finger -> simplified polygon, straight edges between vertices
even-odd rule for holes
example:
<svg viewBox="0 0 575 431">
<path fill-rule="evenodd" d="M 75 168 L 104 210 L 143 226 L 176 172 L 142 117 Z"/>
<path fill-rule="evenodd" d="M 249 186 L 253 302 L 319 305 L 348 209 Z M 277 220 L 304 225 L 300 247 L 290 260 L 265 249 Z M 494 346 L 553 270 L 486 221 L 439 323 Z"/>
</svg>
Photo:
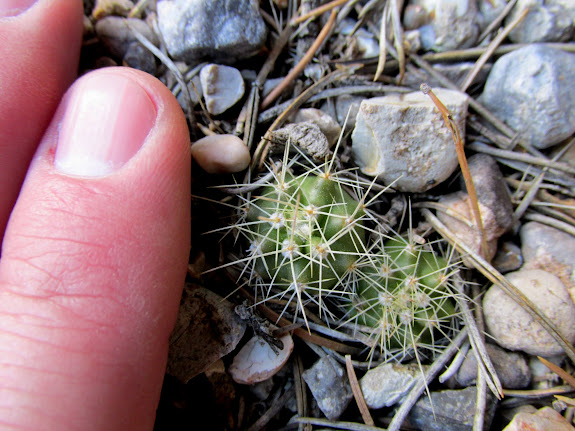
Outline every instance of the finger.
<svg viewBox="0 0 575 431">
<path fill-rule="evenodd" d="M 32 0 L 0 0 L 0 7 L 0 92 L 0 184 L 2 188 L 0 195 L 0 244 L 4 229 L 23 180 L 31 158 L 64 92 L 76 76 L 82 30 L 82 2 L 77 0 L 38 0 L 34 5 Z"/>
<path fill-rule="evenodd" d="M 188 129 L 179 106 L 169 91 L 153 77 L 127 68 L 110 68 L 91 73 L 78 80 L 66 94 L 34 158 L 6 231 L 0 271 L 0 422 L 28 429 L 151 429 L 159 396 L 166 359 L 168 339 L 177 312 L 189 251 L 189 209 L 190 157 Z"/>
</svg>

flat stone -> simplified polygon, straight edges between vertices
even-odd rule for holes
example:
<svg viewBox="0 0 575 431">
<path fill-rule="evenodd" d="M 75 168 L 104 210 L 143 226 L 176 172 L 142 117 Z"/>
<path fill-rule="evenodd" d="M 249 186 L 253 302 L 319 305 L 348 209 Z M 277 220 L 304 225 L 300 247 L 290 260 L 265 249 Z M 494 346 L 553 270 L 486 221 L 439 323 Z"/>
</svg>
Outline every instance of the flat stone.
<svg viewBox="0 0 575 431">
<path fill-rule="evenodd" d="M 503 431 L 574 431 L 575 429 L 563 416 L 550 407 L 544 407 L 533 413 L 523 412 L 517 413 L 511 422 L 505 427 Z"/>
<path fill-rule="evenodd" d="M 529 384 L 531 380 L 531 373 L 526 359 L 520 354 L 504 350 L 492 344 L 486 344 L 486 349 L 502 385 L 505 389 L 517 389 L 526 388 Z M 477 358 L 471 349 L 462 364 L 456 376 L 457 382 L 464 387 L 470 386 L 476 383 L 477 375 Z"/>
<path fill-rule="evenodd" d="M 575 9 L 574 3 L 568 6 L 551 0 L 519 0 L 506 19 L 506 26 L 526 9 L 529 8 L 529 12 L 525 17 L 509 34 L 509 39 L 515 43 L 558 42 L 569 41 L 573 35 L 573 18 L 570 13 L 569 9 Z"/>
<path fill-rule="evenodd" d="M 95 30 L 100 40 L 109 52 L 117 58 L 123 59 L 131 44 L 138 41 L 132 31 L 128 26 L 126 22 L 137 31 L 147 38 L 151 42 L 158 47 L 159 42 L 155 34 L 149 26 L 143 20 L 132 18 L 124 18 L 116 16 L 109 16 L 100 20 L 96 23 Z"/>
<path fill-rule="evenodd" d="M 329 420 L 337 420 L 347 407 L 353 396 L 345 368 L 334 359 L 329 356 L 325 356 L 317 361 L 311 368 L 305 371 L 302 375 L 319 407 Z"/>
<path fill-rule="evenodd" d="M 471 387 L 461 390 L 448 390 L 436 392 L 431 392 L 430 398 L 425 395 L 421 397 L 412 410 L 409 416 L 411 420 L 419 429 L 427 431 L 472 431 L 474 418 L 477 391 L 475 387 Z M 487 405 L 485 414 L 484 429 L 488 430 L 493 418 L 496 406 L 495 398 L 488 391 L 487 396 Z"/>
<path fill-rule="evenodd" d="M 538 355 L 546 357 L 563 353 L 563 349 L 541 325 L 537 322 L 517 303 L 497 286 L 493 285 L 488 290 L 483 299 L 483 308 L 486 326 L 488 332 L 498 344 L 507 349 L 515 351 L 519 350 L 532 355 Z M 575 305 L 572 300 L 567 289 L 558 277 L 551 273 L 541 270 L 522 270 L 507 274 L 506 278 L 512 284 L 538 307 L 538 309 L 552 321 L 567 340 L 571 343 L 575 342 Z"/>
<path fill-rule="evenodd" d="M 226 111 L 233 106 L 243 97 L 245 90 L 244 80 L 239 70 L 229 66 L 213 64 L 208 64 L 201 69 L 200 74 L 200 80 L 207 110 L 214 115 L 219 115 Z"/>
<path fill-rule="evenodd" d="M 533 44 L 502 56 L 496 61 L 486 82 L 480 101 L 495 115 L 521 134 L 521 139 L 539 149 L 548 148 L 571 136 L 575 131 L 575 99 L 570 95 L 575 94 L 575 54 L 538 44 Z"/>
<path fill-rule="evenodd" d="M 258 0 L 161 0 L 157 5 L 159 27 L 167 46 L 168 51 L 174 59 L 192 62 L 205 58 L 209 58 L 221 62 L 230 62 L 252 56 L 258 52 L 265 42 L 267 34 L 267 29 L 259 11 Z"/>
<path fill-rule="evenodd" d="M 520 231 L 521 247 L 525 263 L 525 269 L 542 269 L 551 272 L 560 278 L 563 284 L 569 289 L 572 298 L 575 302 L 575 238 L 569 234 L 552 227 L 536 222 L 528 222 L 522 226 Z"/>
<path fill-rule="evenodd" d="M 420 91 L 402 95 L 392 95 L 364 100 L 361 104 L 352 136 L 352 152 L 356 162 L 366 175 L 377 176 L 378 180 L 401 191 L 414 192 L 424 192 L 448 178 L 458 166 L 458 160 L 452 136 L 439 111 L 429 97 Z M 465 136 L 465 123 L 468 99 L 466 95 L 460 92 L 442 89 L 433 89 L 435 93 L 451 112 L 461 132 L 461 136 Z"/>
<path fill-rule="evenodd" d="M 419 366 L 415 365 L 404 365 L 387 363 L 389 364 L 382 364 L 368 371 L 360 381 L 361 389 L 365 400 L 369 408 L 376 409 L 392 406 L 400 401 L 411 389 L 422 372 Z"/>
</svg>

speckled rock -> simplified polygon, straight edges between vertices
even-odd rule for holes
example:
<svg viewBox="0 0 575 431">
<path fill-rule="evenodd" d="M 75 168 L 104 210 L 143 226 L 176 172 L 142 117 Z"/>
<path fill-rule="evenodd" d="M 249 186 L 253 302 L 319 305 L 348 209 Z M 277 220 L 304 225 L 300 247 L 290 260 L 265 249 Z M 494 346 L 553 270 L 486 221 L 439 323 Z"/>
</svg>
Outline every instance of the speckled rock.
<svg viewBox="0 0 575 431">
<path fill-rule="evenodd" d="M 419 429 L 427 431 L 472 431 L 477 393 L 476 387 L 470 387 L 462 390 L 448 390 L 436 392 L 431 392 L 431 396 L 422 396 L 412 410 L 409 416 L 411 420 Z M 485 412 L 484 429 L 488 431 L 493 418 L 496 406 L 495 398 L 488 391 L 487 396 L 487 406 Z"/>
<path fill-rule="evenodd" d="M 128 24 L 144 36 L 157 47 L 159 42 L 155 34 L 145 22 L 139 19 L 131 18 L 125 18 L 114 16 L 109 16 L 99 20 L 96 24 L 95 29 L 96 33 L 100 40 L 113 56 L 121 59 L 125 56 L 128 49 L 133 42 L 138 42 L 133 33 L 125 22 L 127 20 Z"/>
<path fill-rule="evenodd" d="M 200 139 L 192 144 L 191 151 L 192 157 L 202 169 L 211 174 L 219 174 L 240 172 L 248 167 L 251 160 L 251 156 L 249 151 L 240 138 L 234 135 L 211 135 Z"/>
<path fill-rule="evenodd" d="M 346 372 L 343 366 L 329 356 L 325 356 L 316 362 L 313 367 L 305 371 L 302 376 L 309 387 L 319 407 L 328 419 L 333 420 L 337 420 L 347 407 L 353 396 Z"/>
<path fill-rule="evenodd" d="M 532 355 L 549 356 L 560 354 L 564 351 L 560 346 L 542 326 L 538 323 L 519 305 L 498 287 L 494 285 L 486 293 L 483 300 L 483 307 L 487 331 L 499 345 L 507 349 L 515 351 L 519 350 Z M 575 305 L 571 299 L 568 291 L 557 276 L 542 270 L 520 270 L 506 275 L 507 280 L 515 286 L 541 310 L 556 326 L 569 342 L 575 342 Z"/>
<path fill-rule="evenodd" d="M 486 344 L 487 352 L 503 387 L 509 389 L 517 389 L 526 388 L 529 384 L 531 380 L 531 375 L 529 367 L 525 358 L 520 354 L 512 352 L 506 351 L 492 344 Z M 460 368 L 456 376 L 456 380 L 461 386 L 466 387 L 475 384 L 477 377 L 477 356 L 470 350 Z"/>
<path fill-rule="evenodd" d="M 539 44 L 533 44 L 502 56 L 496 61 L 486 82 L 480 101 L 498 117 L 519 133 L 525 141 L 537 148 L 543 149 L 558 143 L 575 133 L 575 100 L 571 95 L 575 93 L 575 54 L 566 52 Z"/>
<path fill-rule="evenodd" d="M 569 9 L 575 9 L 575 5 L 572 1 L 569 7 L 553 0 L 518 0 L 517 4 L 506 19 L 506 25 L 514 19 L 526 9 L 529 8 L 527 16 L 513 29 L 509 35 L 509 39 L 515 43 L 554 42 L 561 42 L 570 40 L 573 34 L 573 18 L 570 13 Z"/>
<path fill-rule="evenodd" d="M 544 407 L 533 413 L 523 412 L 517 413 L 511 422 L 505 427 L 503 431 L 574 431 L 575 429 L 562 415 L 550 407 Z"/>
<path fill-rule="evenodd" d="M 526 269 L 543 269 L 553 273 L 560 278 L 563 283 L 569 290 L 572 298 L 575 302 L 575 238 L 569 234 L 552 227 L 536 222 L 528 222 L 521 227 L 520 235 L 523 257 L 524 255 Z"/>
<path fill-rule="evenodd" d="M 200 80 L 207 110 L 214 115 L 219 115 L 233 106 L 243 97 L 245 89 L 244 81 L 240 71 L 235 68 L 229 66 L 213 64 L 209 64 L 201 68 L 200 75 Z"/>
<path fill-rule="evenodd" d="M 441 115 L 429 97 L 421 92 L 414 92 L 403 95 L 392 95 L 364 100 L 360 107 L 352 137 L 352 151 L 355 161 L 365 174 L 377 176 L 378 180 L 399 190 L 410 192 L 424 192 L 448 178 L 458 166 L 458 160 L 451 133 L 444 123 Z M 465 119 L 467 112 L 467 96 L 459 92 L 442 89 L 434 89 L 435 94 L 445 104 L 452 114 L 460 129 L 461 135 L 465 136 Z"/>
<path fill-rule="evenodd" d="M 422 46 L 425 50 L 446 51 L 450 50 L 470 47 L 474 45 L 479 34 L 479 27 L 477 21 L 477 8 L 475 0 L 418 0 L 414 3 L 420 4 L 424 10 L 428 12 L 428 23 L 419 28 Z"/>
<path fill-rule="evenodd" d="M 341 128 L 337 121 L 328 114 L 316 108 L 306 108 L 298 111 L 293 122 L 300 123 L 309 121 L 316 124 L 327 139 L 330 147 L 332 147 L 337 141 L 341 133 Z"/>
<path fill-rule="evenodd" d="M 416 381 L 417 377 L 421 376 L 421 369 L 416 365 L 382 364 L 370 370 L 361 378 L 360 383 L 361 389 L 365 400 L 369 408 L 376 409 L 392 406 L 401 400 L 411 389 Z"/>
<path fill-rule="evenodd" d="M 169 52 L 175 59 L 193 62 L 202 58 L 209 58 L 221 62 L 230 62 L 237 59 L 247 58 L 257 53 L 266 41 L 267 30 L 258 8 L 258 0 L 163 0 L 157 3 L 159 28 L 165 40 Z"/>
</svg>

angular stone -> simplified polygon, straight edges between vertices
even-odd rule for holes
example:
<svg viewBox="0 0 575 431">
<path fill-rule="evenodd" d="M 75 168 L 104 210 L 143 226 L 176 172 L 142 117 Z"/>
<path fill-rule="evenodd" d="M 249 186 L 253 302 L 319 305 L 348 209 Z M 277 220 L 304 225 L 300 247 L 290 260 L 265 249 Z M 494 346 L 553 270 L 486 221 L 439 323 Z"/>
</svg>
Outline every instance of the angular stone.
<svg viewBox="0 0 575 431">
<path fill-rule="evenodd" d="M 519 0 L 512 11 L 506 19 L 506 24 L 512 21 L 526 9 L 529 8 L 529 12 L 525 17 L 509 34 L 509 39 L 515 43 L 556 42 L 561 42 L 570 40 L 573 34 L 573 18 L 568 9 L 575 9 L 573 2 L 568 8 L 557 2 L 546 0 Z"/>
<path fill-rule="evenodd" d="M 193 62 L 203 58 L 210 58 L 216 61 L 227 62 L 250 57 L 258 52 L 265 42 L 267 34 L 267 30 L 258 8 L 258 0 L 163 0 L 157 3 L 159 28 L 165 40 L 169 52 L 174 59 Z"/>
<path fill-rule="evenodd" d="M 531 375 L 529 367 L 525 358 L 521 354 L 506 351 L 492 344 L 486 344 L 487 352 L 491 360 L 503 387 L 507 389 L 517 389 L 526 388 L 529 384 L 531 379 Z M 477 377 L 477 358 L 471 349 L 467 355 L 458 372 L 456 377 L 457 381 L 461 386 L 466 387 L 475 384 Z"/>
<path fill-rule="evenodd" d="M 532 355 L 538 355 L 546 357 L 561 354 L 563 350 L 553 337 L 518 304 L 497 286 L 493 285 L 488 290 L 483 299 L 483 307 L 486 326 L 487 330 L 498 344 L 509 350 L 519 350 Z M 571 343 L 575 342 L 575 305 L 572 300 L 567 289 L 556 275 L 542 270 L 521 270 L 507 274 L 506 278 L 512 284 L 538 307 L 538 309 L 552 321 L 567 340 Z"/>
<path fill-rule="evenodd" d="M 392 406 L 401 400 L 411 389 L 422 372 L 419 366 L 415 365 L 404 365 L 387 363 L 380 365 L 368 371 L 360 381 L 361 389 L 365 400 L 369 408 L 376 409 Z"/>
<path fill-rule="evenodd" d="M 503 56 L 496 61 L 486 82 L 480 101 L 498 117 L 519 133 L 524 141 L 540 149 L 552 146 L 571 136 L 575 131 L 575 99 L 570 95 L 575 94 L 575 54 L 538 44 L 532 44 Z"/>
<path fill-rule="evenodd" d="M 232 67 L 228 66 L 213 64 L 208 64 L 201 69 L 200 74 L 200 79 L 207 110 L 214 115 L 219 115 L 233 106 L 243 97 L 245 89 L 244 81 L 240 71 Z"/>
<path fill-rule="evenodd" d="M 316 362 L 313 367 L 305 371 L 302 376 L 309 387 L 319 407 L 328 419 L 333 420 L 337 420 L 347 407 L 353 396 L 345 369 L 334 359 L 329 356 L 325 356 Z"/>
<path fill-rule="evenodd" d="M 431 392 L 431 400 L 425 395 L 421 397 L 412 410 L 409 417 L 414 424 L 422 430 L 429 431 L 472 431 L 475 411 L 475 407 L 477 395 L 477 391 L 475 387 L 471 387 L 461 390 L 448 390 L 436 392 Z M 488 430 L 492 421 L 495 412 L 496 404 L 495 398 L 488 391 L 487 396 L 487 405 L 485 414 L 484 429 Z"/>
<path fill-rule="evenodd" d="M 430 98 L 421 91 L 402 95 L 392 95 L 364 100 L 360 107 L 352 137 L 352 152 L 356 162 L 365 174 L 377 176 L 378 180 L 399 190 L 410 192 L 424 192 L 448 178 L 458 166 L 458 160 L 452 136 L 440 113 Z M 461 136 L 465 136 L 465 123 L 468 99 L 466 95 L 460 92 L 434 88 L 434 92 L 450 111 L 460 130 Z"/>
</svg>

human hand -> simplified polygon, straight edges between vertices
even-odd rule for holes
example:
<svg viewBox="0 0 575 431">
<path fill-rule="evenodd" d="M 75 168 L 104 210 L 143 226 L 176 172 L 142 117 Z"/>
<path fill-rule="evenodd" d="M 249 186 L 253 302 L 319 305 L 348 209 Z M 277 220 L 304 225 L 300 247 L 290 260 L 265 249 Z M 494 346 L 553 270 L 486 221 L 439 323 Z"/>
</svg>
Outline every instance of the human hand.
<svg viewBox="0 0 575 431">
<path fill-rule="evenodd" d="M 82 30 L 82 1 L 63 0 L 0 0 L 0 236 L 3 240 L 0 261 L 0 429 L 64 430 L 68 429 L 152 429 L 163 378 L 169 334 L 175 320 L 189 252 L 189 207 L 190 161 L 188 129 L 180 108 L 170 92 L 153 77 L 124 67 L 99 70 L 80 78 L 64 93 L 76 76 Z M 6 10 L 31 6 L 18 15 Z"/>
</svg>

